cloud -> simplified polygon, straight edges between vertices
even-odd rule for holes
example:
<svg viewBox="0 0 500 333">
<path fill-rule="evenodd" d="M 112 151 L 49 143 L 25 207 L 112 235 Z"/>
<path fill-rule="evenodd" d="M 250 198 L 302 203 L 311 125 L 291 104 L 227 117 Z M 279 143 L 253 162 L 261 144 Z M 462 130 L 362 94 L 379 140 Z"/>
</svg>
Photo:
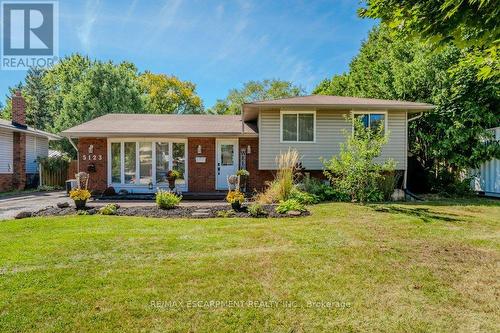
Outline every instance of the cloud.
<svg viewBox="0 0 500 333">
<path fill-rule="evenodd" d="M 78 26 L 77 31 L 77 36 L 84 50 L 88 53 L 91 48 L 91 38 L 92 30 L 97 20 L 100 6 L 100 0 L 87 0 L 85 4 L 85 9 L 82 24 Z"/>
</svg>

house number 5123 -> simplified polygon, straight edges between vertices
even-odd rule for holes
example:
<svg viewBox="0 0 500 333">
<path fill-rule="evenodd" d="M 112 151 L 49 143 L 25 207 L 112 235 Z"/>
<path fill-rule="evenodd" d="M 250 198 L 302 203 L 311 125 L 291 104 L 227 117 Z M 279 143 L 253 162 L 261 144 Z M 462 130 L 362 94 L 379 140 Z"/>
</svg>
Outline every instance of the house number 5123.
<svg viewBox="0 0 500 333">
<path fill-rule="evenodd" d="M 86 160 L 93 161 L 91 160 L 95 161 L 97 160 L 101 161 L 102 159 L 102 155 L 82 155 L 82 159 L 85 161 Z"/>
</svg>

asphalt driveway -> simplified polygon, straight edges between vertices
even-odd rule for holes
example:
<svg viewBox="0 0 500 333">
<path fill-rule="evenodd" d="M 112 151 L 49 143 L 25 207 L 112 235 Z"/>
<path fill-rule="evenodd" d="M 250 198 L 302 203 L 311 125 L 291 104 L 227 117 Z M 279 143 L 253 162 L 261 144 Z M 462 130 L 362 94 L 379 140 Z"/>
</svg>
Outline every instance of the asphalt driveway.
<svg viewBox="0 0 500 333">
<path fill-rule="evenodd" d="M 12 196 L 2 197 L 0 199 L 0 220 L 9 219 L 13 219 L 20 211 L 28 211 L 33 212 L 49 206 L 54 206 L 59 202 L 67 201 L 68 202 L 72 202 L 67 196 L 65 191 L 58 191 L 56 192 L 36 192 L 25 194 L 17 194 Z"/>
</svg>

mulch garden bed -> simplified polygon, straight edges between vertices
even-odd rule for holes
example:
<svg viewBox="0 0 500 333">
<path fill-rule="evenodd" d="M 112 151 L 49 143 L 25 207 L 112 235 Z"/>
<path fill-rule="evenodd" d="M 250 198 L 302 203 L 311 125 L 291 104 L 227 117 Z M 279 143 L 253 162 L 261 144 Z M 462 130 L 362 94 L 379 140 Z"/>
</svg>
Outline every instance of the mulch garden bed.
<svg viewBox="0 0 500 333">
<path fill-rule="evenodd" d="M 242 207 L 242 211 L 234 212 L 229 206 L 219 206 L 211 207 L 199 206 L 179 207 L 167 210 L 160 209 L 155 206 L 119 207 L 119 204 L 115 216 L 131 216 L 161 218 L 196 218 L 237 217 L 246 218 L 253 217 L 247 212 L 246 207 Z M 65 207 L 51 206 L 32 213 L 28 212 L 22 212 L 18 214 L 17 219 L 21 218 L 47 216 L 58 216 L 77 215 L 78 211 L 73 206 Z M 283 218 L 286 217 L 298 217 L 311 215 L 309 211 L 301 212 L 290 212 L 286 214 L 275 213 L 275 205 L 262 205 L 263 208 L 267 214 L 259 217 Z M 99 208 L 106 206 L 104 205 L 92 205 L 87 207 L 85 215 L 93 215 L 98 214 Z"/>
</svg>

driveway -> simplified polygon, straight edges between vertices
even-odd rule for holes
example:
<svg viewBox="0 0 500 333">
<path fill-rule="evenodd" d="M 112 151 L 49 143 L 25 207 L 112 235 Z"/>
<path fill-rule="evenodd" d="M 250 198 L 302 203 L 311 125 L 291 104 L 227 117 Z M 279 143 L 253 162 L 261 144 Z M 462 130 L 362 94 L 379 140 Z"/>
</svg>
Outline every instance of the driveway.
<svg viewBox="0 0 500 333">
<path fill-rule="evenodd" d="M 63 190 L 57 192 L 37 192 L 26 194 L 21 194 L 0 198 L 0 220 L 9 219 L 13 219 L 20 211 L 29 211 L 33 212 L 49 206 L 54 206 L 59 202 L 67 201 L 68 202 L 72 202 Z"/>
</svg>

